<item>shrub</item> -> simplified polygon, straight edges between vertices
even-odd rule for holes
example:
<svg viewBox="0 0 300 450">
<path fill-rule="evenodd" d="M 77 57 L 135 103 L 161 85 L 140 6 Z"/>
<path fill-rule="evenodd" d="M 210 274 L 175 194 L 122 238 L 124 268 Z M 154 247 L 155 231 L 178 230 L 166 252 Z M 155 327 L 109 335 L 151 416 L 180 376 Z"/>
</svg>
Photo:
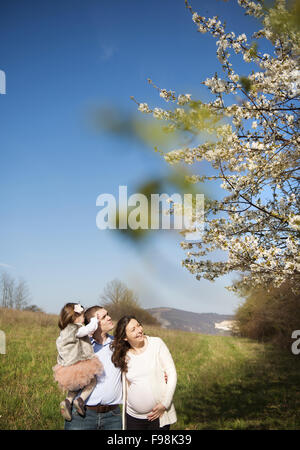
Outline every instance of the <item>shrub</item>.
<svg viewBox="0 0 300 450">
<path fill-rule="evenodd" d="M 130 314 L 131 315 L 135 315 L 137 319 L 144 324 L 153 325 L 160 325 L 156 318 L 154 317 L 147 311 L 140 306 L 137 296 L 132 290 L 128 289 L 126 285 L 118 280 L 113 280 L 105 287 L 104 292 L 101 297 L 103 307 L 106 309 L 114 321 L 118 321 L 122 316 Z"/>
<path fill-rule="evenodd" d="M 255 339 L 266 342 L 271 342 L 282 347 L 290 346 L 292 342 L 291 335 L 293 330 L 300 329 L 300 298 L 299 293 L 293 292 L 291 284 L 287 282 L 278 288 L 270 287 L 269 289 L 261 287 L 256 289 L 249 289 L 248 293 L 245 295 L 246 299 L 244 303 L 236 310 L 235 318 L 240 336 Z"/>
</svg>

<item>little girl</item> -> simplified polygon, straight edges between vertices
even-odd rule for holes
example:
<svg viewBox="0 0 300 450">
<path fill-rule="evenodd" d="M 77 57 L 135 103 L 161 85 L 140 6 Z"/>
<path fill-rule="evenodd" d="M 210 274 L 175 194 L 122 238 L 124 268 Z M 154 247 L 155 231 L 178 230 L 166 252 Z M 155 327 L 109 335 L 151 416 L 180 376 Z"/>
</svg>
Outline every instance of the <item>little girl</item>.
<svg viewBox="0 0 300 450">
<path fill-rule="evenodd" d="M 100 375 L 103 370 L 103 366 L 94 352 L 88 335 L 92 335 L 98 327 L 98 317 L 93 317 L 88 325 L 84 326 L 84 309 L 79 303 L 67 303 L 62 309 L 60 315 L 58 325 L 61 330 L 60 335 L 56 340 L 56 344 L 58 352 L 57 362 L 58 364 L 53 367 L 54 377 L 63 391 L 68 390 L 67 395 L 65 400 L 60 403 L 60 410 L 63 417 L 68 421 L 72 421 L 72 402 L 79 414 L 84 417 L 85 415 L 85 407 L 84 403 L 93 390 L 96 384 L 96 375 Z M 76 395 L 82 389 L 80 396 L 75 399 Z"/>
</svg>

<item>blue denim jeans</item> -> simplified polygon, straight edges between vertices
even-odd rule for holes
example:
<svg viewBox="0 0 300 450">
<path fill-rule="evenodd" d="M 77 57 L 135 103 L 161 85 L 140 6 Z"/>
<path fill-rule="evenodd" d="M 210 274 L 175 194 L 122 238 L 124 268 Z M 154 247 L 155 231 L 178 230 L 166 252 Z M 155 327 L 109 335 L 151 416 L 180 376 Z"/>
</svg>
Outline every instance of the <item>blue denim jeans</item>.
<svg viewBox="0 0 300 450">
<path fill-rule="evenodd" d="M 121 410 L 119 406 L 111 411 L 104 413 L 98 413 L 95 411 L 87 408 L 85 418 L 79 415 L 75 408 L 72 409 L 72 422 L 65 421 L 64 429 L 67 430 L 122 430 L 122 419 Z"/>
</svg>

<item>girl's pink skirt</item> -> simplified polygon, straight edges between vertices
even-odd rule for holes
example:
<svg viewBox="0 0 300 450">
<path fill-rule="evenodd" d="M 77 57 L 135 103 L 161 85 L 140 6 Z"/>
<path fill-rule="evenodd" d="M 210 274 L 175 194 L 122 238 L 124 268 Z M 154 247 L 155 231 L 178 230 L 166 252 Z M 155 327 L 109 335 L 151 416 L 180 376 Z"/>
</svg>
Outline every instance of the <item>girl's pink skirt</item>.
<svg viewBox="0 0 300 450">
<path fill-rule="evenodd" d="M 57 381 L 61 390 L 76 391 L 81 389 L 88 385 L 96 375 L 100 375 L 103 370 L 103 367 L 97 356 L 95 356 L 91 359 L 81 361 L 69 366 L 63 366 L 58 364 L 53 367 L 54 377 L 55 381 Z"/>
</svg>

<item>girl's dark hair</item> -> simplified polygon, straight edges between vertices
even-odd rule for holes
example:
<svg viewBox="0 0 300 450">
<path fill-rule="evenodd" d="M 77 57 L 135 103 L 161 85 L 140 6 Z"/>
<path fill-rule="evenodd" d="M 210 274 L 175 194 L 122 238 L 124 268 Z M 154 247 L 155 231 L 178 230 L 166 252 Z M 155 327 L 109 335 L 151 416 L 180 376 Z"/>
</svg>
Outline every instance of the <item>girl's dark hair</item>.
<svg viewBox="0 0 300 450">
<path fill-rule="evenodd" d="M 133 319 L 140 323 L 136 317 L 132 315 L 126 315 L 121 318 L 117 323 L 113 341 L 111 342 L 110 347 L 113 352 L 111 360 L 116 367 L 120 368 L 122 372 L 127 372 L 127 365 L 126 356 L 127 352 L 130 348 L 130 344 L 124 340 L 126 337 L 126 328 L 129 322 Z"/>
<path fill-rule="evenodd" d="M 74 306 L 79 303 L 69 303 L 65 304 L 60 313 L 58 324 L 59 327 L 62 331 L 69 323 L 74 323 L 75 319 L 81 315 L 81 314 L 74 311 Z"/>
</svg>

